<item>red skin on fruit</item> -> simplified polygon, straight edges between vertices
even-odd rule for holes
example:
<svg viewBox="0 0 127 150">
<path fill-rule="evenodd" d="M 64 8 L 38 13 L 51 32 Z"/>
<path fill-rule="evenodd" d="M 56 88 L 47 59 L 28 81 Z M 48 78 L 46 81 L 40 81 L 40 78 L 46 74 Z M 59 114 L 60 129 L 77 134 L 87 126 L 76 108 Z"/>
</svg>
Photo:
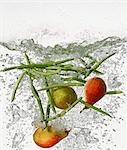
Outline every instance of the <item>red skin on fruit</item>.
<svg viewBox="0 0 127 150">
<path fill-rule="evenodd" d="M 102 98 L 106 93 L 106 85 L 104 81 L 105 80 L 100 79 L 102 78 L 96 77 L 94 77 L 88 80 L 87 81 L 84 88 L 84 101 L 87 102 L 92 105 L 94 104 Z M 87 109 L 87 107 L 84 108 Z"/>
<path fill-rule="evenodd" d="M 39 146 L 43 148 L 49 148 L 55 145 L 56 144 L 68 135 L 69 131 L 62 131 L 60 132 L 56 131 L 56 129 L 51 126 L 46 127 L 45 129 L 41 128 L 38 128 L 33 135 L 33 139 L 35 143 Z"/>
<path fill-rule="evenodd" d="M 86 82 L 84 93 L 85 95 L 85 101 L 91 104 L 93 104 L 97 102 L 99 100 L 105 95 L 106 91 L 106 85 L 104 81 L 105 80 L 100 79 L 102 78 L 95 77 L 90 79 Z"/>
</svg>

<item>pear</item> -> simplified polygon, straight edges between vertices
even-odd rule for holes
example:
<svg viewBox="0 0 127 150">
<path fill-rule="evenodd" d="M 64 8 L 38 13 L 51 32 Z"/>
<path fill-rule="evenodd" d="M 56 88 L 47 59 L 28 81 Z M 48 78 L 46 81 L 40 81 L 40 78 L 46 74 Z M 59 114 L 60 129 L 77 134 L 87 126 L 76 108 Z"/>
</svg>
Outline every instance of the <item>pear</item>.
<svg viewBox="0 0 127 150">
<path fill-rule="evenodd" d="M 70 131 L 65 130 L 57 131 L 57 129 L 53 128 L 55 127 L 49 126 L 45 128 L 40 128 L 36 129 L 35 133 L 33 135 L 33 139 L 35 143 L 39 146 L 43 148 L 49 148 L 53 146 L 59 142 L 63 139 L 68 136 L 69 132 Z"/>
<path fill-rule="evenodd" d="M 53 95 L 55 106 L 61 109 L 65 109 L 69 107 L 67 106 L 69 106 L 74 102 L 77 100 L 77 95 L 74 90 L 70 87 L 66 87 L 68 86 L 64 87 L 58 88 L 57 89 L 53 91 Z"/>
<path fill-rule="evenodd" d="M 88 79 L 84 87 L 84 101 L 92 105 L 94 104 L 102 98 L 106 93 L 106 85 L 103 79 L 102 79 L 98 77 L 95 77 Z M 85 109 L 89 108 L 88 107 L 84 107 L 83 110 L 79 111 L 81 112 Z"/>
</svg>

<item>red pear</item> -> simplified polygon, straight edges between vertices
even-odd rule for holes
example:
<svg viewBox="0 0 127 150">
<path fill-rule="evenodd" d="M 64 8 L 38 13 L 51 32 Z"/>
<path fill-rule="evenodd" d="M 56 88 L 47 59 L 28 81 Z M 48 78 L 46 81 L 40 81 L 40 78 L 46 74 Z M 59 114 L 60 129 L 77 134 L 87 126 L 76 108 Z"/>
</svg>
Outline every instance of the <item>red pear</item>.
<svg viewBox="0 0 127 150">
<path fill-rule="evenodd" d="M 38 128 L 33 135 L 33 139 L 35 143 L 39 146 L 43 148 L 49 148 L 53 146 L 63 139 L 63 138 L 67 137 L 67 136 L 69 132 L 69 131 L 64 130 L 66 131 L 60 130 L 62 131 L 57 131 L 54 127 L 50 126 L 46 127 L 45 129 L 41 128 Z"/>
<path fill-rule="evenodd" d="M 94 77 L 88 80 L 87 81 L 84 87 L 84 101 L 92 105 L 94 104 L 102 98 L 106 93 L 106 85 L 104 81 L 104 80 L 98 77 Z M 83 108 L 85 109 L 89 108 L 87 107 Z"/>
</svg>

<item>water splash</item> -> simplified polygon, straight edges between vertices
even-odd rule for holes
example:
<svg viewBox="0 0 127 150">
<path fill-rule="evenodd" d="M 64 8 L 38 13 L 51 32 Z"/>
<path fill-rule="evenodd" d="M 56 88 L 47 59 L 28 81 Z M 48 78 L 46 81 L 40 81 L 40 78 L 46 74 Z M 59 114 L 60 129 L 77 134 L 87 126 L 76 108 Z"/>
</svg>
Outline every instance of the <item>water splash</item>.
<svg viewBox="0 0 127 150">
<path fill-rule="evenodd" d="M 20 143 L 24 140 L 24 136 L 26 136 L 22 133 L 18 132 L 19 133 L 15 133 L 15 134 L 12 141 L 12 148 L 14 148 L 18 147 Z"/>
<path fill-rule="evenodd" d="M 22 52 L 27 51 L 31 51 L 38 55 L 39 53 L 44 55 L 45 56 L 49 56 L 58 55 L 56 56 L 67 54 L 69 53 L 70 55 L 73 54 L 73 56 L 76 52 L 76 54 L 83 57 L 86 54 L 84 53 L 89 53 L 93 52 L 97 50 L 107 49 L 106 53 L 107 52 L 108 52 L 113 48 L 114 51 L 117 51 L 117 48 L 123 47 L 125 45 L 123 44 L 127 42 L 127 39 L 125 38 L 122 39 L 118 37 L 108 37 L 104 39 L 99 41 L 93 42 L 95 43 L 90 43 L 90 44 L 85 41 L 78 43 L 77 42 L 66 44 L 68 43 L 66 43 L 62 45 L 58 44 L 53 47 L 51 46 L 44 47 L 44 46 L 35 42 L 34 39 L 27 39 L 14 41 L 8 42 L 0 42 L 0 46 L 1 45 L 5 47 L 10 50 L 14 51 L 18 51 Z"/>
<path fill-rule="evenodd" d="M 110 52 L 116 52 L 116 55 L 112 58 L 104 63 L 100 69 L 104 73 L 103 78 L 107 81 L 108 89 L 115 89 L 115 88 L 123 90 L 125 89 L 125 81 L 127 74 L 126 69 L 127 59 L 127 39 L 125 38 L 122 39 L 118 37 L 108 37 L 100 41 L 97 41 L 93 43 L 89 43 L 85 41 L 78 43 L 66 43 L 62 45 L 58 44 L 54 46 L 50 46 L 46 47 L 34 41 L 34 39 L 27 39 L 8 42 L 0 42 L 0 44 L 5 48 L 4 51 L 0 51 L 0 66 L 2 67 L 12 65 L 19 63 L 24 63 L 24 60 L 22 56 L 23 52 L 27 51 L 32 61 L 38 62 L 61 59 L 69 57 L 83 57 L 88 54 L 89 54 L 97 59 L 102 57 L 106 54 Z M 103 100 L 98 103 L 99 106 L 108 112 L 115 116 L 115 119 L 110 119 L 92 110 L 86 110 L 83 114 L 76 113 L 81 110 L 81 105 L 78 105 L 63 118 L 64 125 L 72 129 L 68 138 L 64 140 L 54 147 L 54 150 L 59 150 L 63 149 L 68 150 L 72 149 L 77 150 L 77 149 L 82 150 L 82 149 L 91 150 L 102 150 L 104 144 L 107 150 L 109 149 L 116 150 L 117 148 L 117 143 L 115 143 L 112 134 L 117 131 L 117 128 L 110 124 L 119 124 L 125 120 L 121 116 L 119 113 L 121 107 L 124 107 L 125 102 L 124 100 L 126 96 L 124 93 L 123 95 L 110 97 L 106 96 Z M 32 124 L 38 124 L 37 120 L 38 112 L 37 104 L 36 103 L 31 96 L 31 94 L 28 87 L 26 87 L 27 81 L 26 77 L 25 80 L 18 92 L 18 99 L 16 99 L 15 104 L 8 105 L 8 98 L 2 100 L 6 113 L 4 122 L 4 126 L 8 132 L 14 133 L 15 134 L 10 134 L 9 138 L 6 142 L 7 148 L 5 149 L 12 150 L 16 148 L 18 150 L 26 150 L 25 148 L 28 143 L 27 135 L 31 136 L 34 128 Z M 10 95 L 10 91 L 13 85 L 15 80 L 20 73 L 15 71 L 12 73 L 5 73 L 0 76 L 0 80 L 3 88 L 7 97 Z M 75 88 L 78 94 L 81 95 L 82 93 L 81 88 Z M 42 99 L 45 100 L 46 99 L 46 95 L 43 93 Z M 23 128 L 19 133 L 18 129 L 20 125 Z M 36 84 L 39 88 L 40 84 L 36 82 Z M 58 77 L 54 78 L 57 82 Z M 10 50 L 11 51 L 6 51 L 6 48 Z M 33 121 L 35 116 L 35 123 Z M 22 141 L 24 146 L 22 147 Z M 21 132 L 23 129 L 23 134 Z"/>
</svg>

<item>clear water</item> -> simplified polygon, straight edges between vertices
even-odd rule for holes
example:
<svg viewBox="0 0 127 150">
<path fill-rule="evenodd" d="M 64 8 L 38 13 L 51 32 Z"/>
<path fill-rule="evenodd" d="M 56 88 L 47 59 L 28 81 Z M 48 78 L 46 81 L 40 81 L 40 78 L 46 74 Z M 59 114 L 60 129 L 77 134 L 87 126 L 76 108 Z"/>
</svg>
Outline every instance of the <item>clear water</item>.
<svg viewBox="0 0 127 150">
<path fill-rule="evenodd" d="M 28 54 L 33 62 L 45 62 L 51 60 L 60 60 L 60 59 L 73 57 L 78 58 L 83 57 L 87 54 L 89 54 L 97 59 L 101 58 L 110 52 L 116 52 L 116 55 L 111 58 L 102 64 L 100 70 L 104 73 L 101 77 L 105 80 L 109 90 L 119 89 L 125 91 L 127 78 L 127 71 L 126 67 L 127 63 L 127 38 L 122 39 L 118 37 L 108 37 L 108 38 L 92 43 L 88 43 L 87 41 L 75 43 L 66 43 L 59 45 L 44 47 L 43 45 L 39 44 L 32 39 L 27 39 L 8 42 L 0 42 L 0 68 L 2 68 L 16 65 L 24 62 L 23 52 L 27 50 Z M 54 150 L 97 150 L 119 150 L 115 137 L 118 132 L 119 135 L 119 128 L 122 128 L 126 121 L 125 115 L 126 97 L 126 91 L 125 94 L 118 95 L 112 96 L 105 96 L 102 101 L 99 101 L 96 105 L 100 107 L 110 113 L 110 114 L 115 117 L 111 119 L 92 110 L 85 110 L 81 115 L 79 112 L 83 106 L 82 105 L 78 105 L 64 117 L 61 119 L 57 119 L 54 124 L 63 124 L 64 127 L 72 129 L 68 137 L 52 148 Z M 0 96 L 2 123 L 1 125 L 2 129 L 2 138 L 3 150 L 25 150 L 32 149 L 30 150 L 40 149 L 33 143 L 32 136 L 35 128 L 35 124 L 42 126 L 38 121 L 39 117 L 38 108 L 35 100 L 33 97 L 28 85 L 28 79 L 29 78 L 25 77 L 18 90 L 16 95 L 16 99 L 12 104 L 10 101 L 11 94 L 13 86 L 15 82 L 21 71 L 14 70 L 10 72 L 0 73 Z M 78 92 L 78 96 L 82 96 L 82 88 L 77 87 L 74 89 Z M 47 98 L 44 92 L 41 97 L 44 102 L 44 106 L 45 106 Z M 42 83 L 40 84 L 41 80 L 40 82 L 35 81 L 36 86 L 39 88 Z M 58 77 L 54 77 L 55 82 L 61 81 Z M 79 67 L 79 63 L 75 61 L 75 65 Z"/>
</svg>

